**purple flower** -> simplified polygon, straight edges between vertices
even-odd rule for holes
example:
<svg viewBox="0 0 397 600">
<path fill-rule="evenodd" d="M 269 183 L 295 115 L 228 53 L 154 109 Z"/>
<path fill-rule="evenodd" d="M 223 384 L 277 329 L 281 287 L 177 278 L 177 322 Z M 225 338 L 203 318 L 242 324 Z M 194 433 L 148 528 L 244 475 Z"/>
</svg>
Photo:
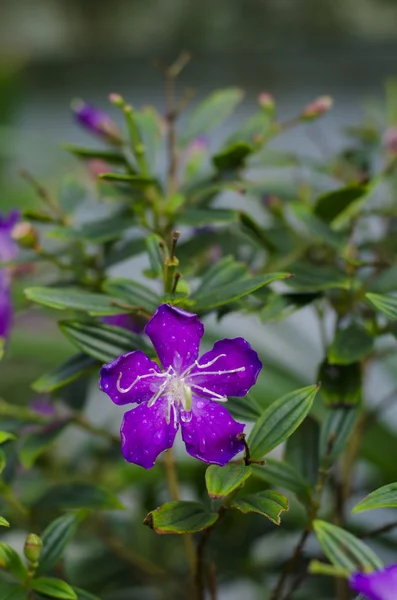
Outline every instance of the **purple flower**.
<svg viewBox="0 0 397 600">
<path fill-rule="evenodd" d="M 349 582 L 352 589 L 358 593 L 362 594 L 369 600 L 396 600 L 397 596 L 397 564 L 389 566 L 382 570 L 365 573 L 358 572 L 351 575 Z"/>
<path fill-rule="evenodd" d="M 72 103 L 71 107 L 78 123 L 90 131 L 104 138 L 108 141 L 119 143 L 121 142 L 121 136 L 117 126 L 108 115 L 95 107 L 81 100 L 76 99 Z"/>
<path fill-rule="evenodd" d="M 244 396 L 255 383 L 262 365 L 257 354 L 243 338 L 218 340 L 211 350 L 198 358 L 200 341 L 205 330 L 197 315 L 165 304 L 159 306 L 144 330 L 153 344 L 164 370 L 139 350 L 121 356 L 101 369 L 100 385 L 115 404 L 122 405 L 134 403 L 138 406 L 125 414 L 121 428 L 122 452 L 126 460 L 140 465 L 147 469 L 152 467 L 158 455 L 172 446 L 180 424 L 187 452 L 194 457 L 209 463 L 224 465 L 245 447 L 237 437 L 246 426 L 235 421 L 221 403 L 226 402 L 228 395 Z"/>
<path fill-rule="evenodd" d="M 147 320 L 142 317 L 137 316 L 130 313 L 123 313 L 121 314 L 105 316 L 101 318 L 102 322 L 106 324 L 116 326 L 138 334 L 142 333 L 147 322 Z"/>
<path fill-rule="evenodd" d="M 8 267 L 0 268 L 0 339 L 7 339 L 12 325 L 13 312 L 10 288 L 11 282 L 11 271 Z M 6 216 L 0 216 L 0 261 L 11 261 L 18 255 L 18 246 L 12 238 L 12 231 L 20 216 L 19 211 L 13 210 Z"/>
<path fill-rule="evenodd" d="M 0 261 L 11 261 L 18 255 L 18 247 L 12 236 L 12 231 L 17 222 L 20 217 L 20 214 L 18 210 L 12 210 L 8 215 L 3 217 L 0 213 Z"/>
<path fill-rule="evenodd" d="M 0 341 L 7 339 L 12 325 L 13 315 L 12 302 L 11 297 L 9 280 L 7 274 L 4 270 L 0 270 Z M 2 345 L 0 342 L 0 347 Z"/>
</svg>

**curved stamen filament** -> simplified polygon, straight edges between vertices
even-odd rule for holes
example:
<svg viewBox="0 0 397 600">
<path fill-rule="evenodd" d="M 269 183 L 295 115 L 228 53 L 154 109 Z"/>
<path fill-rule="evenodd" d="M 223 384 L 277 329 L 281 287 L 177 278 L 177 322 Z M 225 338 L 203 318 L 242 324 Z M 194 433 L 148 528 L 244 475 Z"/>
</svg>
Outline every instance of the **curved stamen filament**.
<svg viewBox="0 0 397 600">
<path fill-rule="evenodd" d="M 192 383 L 191 387 L 211 395 L 213 400 L 221 402 L 227 402 L 227 397 L 223 395 L 221 395 L 205 387 L 200 386 Z"/>
<path fill-rule="evenodd" d="M 237 368 L 228 370 L 210 371 L 206 371 L 198 373 L 193 373 L 189 375 L 189 378 L 200 376 L 200 377 L 210 375 L 223 375 L 235 373 L 245 371 L 245 366 Z"/>
<path fill-rule="evenodd" d="M 122 377 L 124 373 L 120 372 L 116 385 L 118 392 L 123 394 L 128 392 L 140 381 L 147 378 L 152 377 L 157 377 L 161 378 L 166 377 L 168 378 L 168 373 L 157 373 L 154 368 L 151 369 L 152 373 L 148 373 L 143 375 L 138 375 L 134 381 L 126 388 L 121 387 L 120 383 Z"/>
<path fill-rule="evenodd" d="M 219 359 L 228 356 L 225 354 L 220 354 L 213 359 L 207 363 L 201 364 L 199 364 L 198 360 L 197 360 L 186 369 L 180 376 L 182 378 L 186 377 L 191 371 L 194 367 L 201 369 L 207 368 L 213 365 Z"/>
</svg>

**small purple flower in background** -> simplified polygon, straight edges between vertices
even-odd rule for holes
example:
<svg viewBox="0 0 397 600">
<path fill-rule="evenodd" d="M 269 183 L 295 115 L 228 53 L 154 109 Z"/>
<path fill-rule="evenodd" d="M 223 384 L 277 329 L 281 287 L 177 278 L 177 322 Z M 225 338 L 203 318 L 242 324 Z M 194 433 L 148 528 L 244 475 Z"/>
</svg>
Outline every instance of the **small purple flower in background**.
<svg viewBox="0 0 397 600">
<path fill-rule="evenodd" d="M 243 449 L 244 445 L 237 437 L 246 426 L 235 421 L 220 403 L 227 402 L 227 395 L 244 396 L 255 383 L 262 366 L 257 354 L 243 338 L 217 340 L 211 350 L 198 358 L 200 341 L 204 333 L 204 326 L 196 315 L 166 304 L 159 306 L 144 330 L 151 340 L 163 367 L 163 371 L 141 351 L 135 351 L 122 356 L 101 368 L 100 385 L 102 390 L 107 393 L 113 402 L 119 405 L 135 403 L 137 407 L 125 413 L 121 429 L 122 451 L 124 458 L 147 469 L 152 467 L 158 455 L 172 446 L 180 424 L 182 437 L 189 455 L 208 463 L 224 465 Z"/>
<path fill-rule="evenodd" d="M 369 600 L 397 600 L 397 564 L 389 566 L 382 570 L 377 571 L 373 571 L 369 573 L 363 573 L 359 572 L 352 574 L 349 580 L 350 587 L 355 591 L 364 595 Z"/>
<path fill-rule="evenodd" d="M 6 266 L 0 269 L 0 340 L 7 339 L 12 325 L 13 313 L 10 287 L 11 283 L 11 268 Z M 0 216 L 0 262 L 14 260 L 19 252 L 18 247 L 12 236 L 12 232 L 20 216 L 19 211 L 13 210 L 6 216 Z"/>
<path fill-rule="evenodd" d="M 77 121 L 80 124 L 91 132 L 100 136 L 110 142 L 119 143 L 121 142 L 121 136 L 118 127 L 108 115 L 95 107 L 81 100 L 76 99 L 72 102 L 71 107 Z"/>
<path fill-rule="evenodd" d="M 148 319 L 129 313 L 121 313 L 123 314 L 111 315 L 102 317 L 101 321 L 106 324 L 116 326 L 138 334 L 142 333 L 144 329 Z"/>
</svg>

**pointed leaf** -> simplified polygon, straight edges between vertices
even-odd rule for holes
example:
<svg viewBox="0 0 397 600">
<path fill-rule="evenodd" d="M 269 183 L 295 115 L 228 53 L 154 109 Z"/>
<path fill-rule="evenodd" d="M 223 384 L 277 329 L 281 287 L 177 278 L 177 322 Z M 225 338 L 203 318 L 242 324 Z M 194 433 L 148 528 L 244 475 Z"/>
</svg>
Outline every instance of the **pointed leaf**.
<svg viewBox="0 0 397 600">
<path fill-rule="evenodd" d="M 247 158 L 254 150 L 254 145 L 241 141 L 234 142 L 212 157 L 212 160 L 216 168 L 220 171 L 232 171 L 244 167 Z"/>
<path fill-rule="evenodd" d="M 252 473 L 252 468 L 248 466 L 230 463 L 223 467 L 212 465 L 207 468 L 205 475 L 206 486 L 209 496 L 214 499 L 226 497 L 235 490 L 242 486 Z"/>
<path fill-rule="evenodd" d="M 98 365 L 98 361 L 95 359 L 82 353 L 80 353 L 73 356 L 53 371 L 52 372 L 42 376 L 32 384 L 32 388 L 38 392 L 50 392 L 60 388 L 72 382 L 90 371 L 95 369 Z"/>
<path fill-rule="evenodd" d="M 74 586 L 73 589 L 76 593 L 78 598 L 78 600 L 102 600 L 102 599 L 95 595 L 80 588 Z"/>
<path fill-rule="evenodd" d="M 10 525 L 8 521 L 3 517 L 0 516 L 0 526 L 9 527 L 10 527 Z"/>
<path fill-rule="evenodd" d="M 368 355 L 372 351 L 373 345 L 373 337 L 363 328 L 355 324 L 351 324 L 346 328 L 342 330 L 338 330 L 328 352 L 328 362 L 331 364 L 347 365 L 357 361 Z"/>
<path fill-rule="evenodd" d="M 261 415 L 262 409 L 258 403 L 253 397 L 249 392 L 245 397 L 228 397 L 228 410 L 234 418 L 238 419 L 242 419 L 244 421 L 255 421 Z"/>
<path fill-rule="evenodd" d="M 25 289 L 25 294 L 28 299 L 48 307 L 61 310 L 70 309 L 85 311 L 92 315 L 109 315 L 120 314 L 120 308 L 114 305 L 114 300 L 106 295 L 95 293 L 85 291 L 79 288 L 74 288 L 68 287 L 62 288 L 33 287 Z"/>
<path fill-rule="evenodd" d="M 241 101 L 244 95 L 242 90 L 237 88 L 227 88 L 225 89 L 216 91 L 211 94 L 195 108 L 189 116 L 183 127 L 183 132 L 181 136 L 181 142 L 184 146 L 195 139 L 196 137 L 204 135 L 223 122 L 234 110 Z"/>
<path fill-rule="evenodd" d="M 18 553 L 8 544 L 4 542 L 0 542 L 0 567 L 10 572 L 18 579 L 24 583 L 27 573 L 27 569 Z"/>
<path fill-rule="evenodd" d="M 306 505 L 310 499 L 310 487 L 308 483 L 296 469 L 288 463 L 284 461 L 279 461 L 267 457 L 265 466 L 252 465 L 253 476 L 258 478 L 271 484 L 272 486 L 284 488 L 295 493 L 300 500 Z"/>
<path fill-rule="evenodd" d="M 119 278 L 115 279 L 108 279 L 102 285 L 104 292 L 111 296 L 122 300 L 132 306 L 142 308 L 149 312 L 154 312 L 161 302 L 160 296 L 146 286 L 138 282 L 128 279 Z"/>
<path fill-rule="evenodd" d="M 331 223 L 354 203 L 362 198 L 368 193 L 368 188 L 364 185 L 352 185 L 343 188 L 322 194 L 317 200 L 315 205 L 314 212 L 317 216 L 327 223 Z"/>
<path fill-rule="evenodd" d="M 368 495 L 353 508 L 352 512 L 354 514 L 368 510 L 379 508 L 397 508 L 397 481 L 396 483 L 392 483 L 379 488 Z"/>
<path fill-rule="evenodd" d="M 4 431 L 0 431 L 0 444 L 2 444 L 8 441 L 11 441 L 16 439 L 16 437 L 13 433 Z"/>
<path fill-rule="evenodd" d="M 280 525 L 280 514 L 283 512 L 288 510 L 289 504 L 287 499 L 280 493 L 273 491 L 263 491 L 261 492 L 237 498 L 231 505 L 231 508 L 235 508 L 244 513 L 257 513 L 267 518 L 277 525 Z"/>
<path fill-rule="evenodd" d="M 65 582 L 59 579 L 51 577 L 40 577 L 32 580 L 31 586 L 33 590 L 48 596 L 52 598 L 57 598 L 63 600 L 78 600 L 77 595 L 71 586 Z"/>
<path fill-rule="evenodd" d="M 193 207 L 184 209 L 177 217 L 177 221 L 178 225 L 189 225 L 193 227 L 204 227 L 211 223 L 211 225 L 227 225 L 233 223 L 238 223 L 239 215 L 238 211 L 229 209 L 220 209 L 212 208 L 202 209 Z"/>
<path fill-rule="evenodd" d="M 157 509 L 149 513 L 143 522 L 153 529 L 156 533 L 163 534 L 181 534 L 197 532 L 209 527 L 217 521 L 219 513 L 206 510 L 204 506 L 198 502 L 182 501 L 172 501 L 166 503 Z"/>
<path fill-rule="evenodd" d="M 359 410 L 353 407 L 331 407 L 327 408 L 321 426 L 320 434 L 319 453 L 320 461 L 327 457 L 330 462 L 335 461 L 344 449 L 349 439 L 353 432 L 359 414 Z"/>
<path fill-rule="evenodd" d="M 298 263 L 291 266 L 291 271 L 294 275 L 293 279 L 288 279 L 287 284 L 295 289 L 313 291 L 313 292 L 336 288 L 348 289 L 351 284 L 350 279 L 343 273 L 332 267 L 317 267 L 311 264 L 305 263 Z"/>
<path fill-rule="evenodd" d="M 123 506 L 112 492 L 94 485 L 86 483 L 73 483 L 69 484 L 60 484 L 49 489 L 33 503 L 34 508 L 42 510 L 50 508 L 53 509 L 75 509 L 82 508 L 101 509 L 105 510 L 110 509 L 122 509 Z"/>
<path fill-rule="evenodd" d="M 245 264 L 241 262 L 237 262 L 233 257 L 229 255 L 222 258 L 211 266 L 208 269 L 203 276 L 200 284 L 193 296 L 193 297 L 198 296 L 202 293 L 206 293 L 217 288 L 248 277 L 248 270 Z"/>
<path fill-rule="evenodd" d="M 381 561 L 367 545 L 347 531 L 330 523 L 320 520 L 315 520 L 313 526 L 319 542 L 325 554 L 332 564 L 338 568 L 346 569 L 350 572 L 361 571 L 371 571 L 375 569 L 381 569 L 383 565 Z"/>
<path fill-rule="evenodd" d="M 320 365 L 318 377 L 321 382 L 321 393 L 326 403 L 334 408 L 339 407 L 354 407 L 360 401 L 362 386 L 362 371 L 360 363 L 356 362 L 348 365 L 330 365 L 326 360 Z"/>
<path fill-rule="evenodd" d="M 301 425 L 287 441 L 284 456 L 285 460 L 291 464 L 304 478 L 313 487 L 317 481 L 318 477 L 319 462 L 318 453 L 320 430 L 318 422 L 309 415 L 302 423 Z"/>
<path fill-rule="evenodd" d="M 394 320 L 397 319 L 397 297 L 394 297 L 383 295 L 371 293 L 367 293 L 365 297 L 373 306 L 382 312 L 389 318 Z"/>
<path fill-rule="evenodd" d="M 82 510 L 80 511 L 71 513 L 61 516 L 54 521 L 46 528 L 41 537 L 43 544 L 42 553 L 40 559 L 39 566 L 36 571 L 36 575 L 48 572 L 58 563 L 65 549 L 75 534 L 79 525 L 87 515 L 86 511 Z"/>
<path fill-rule="evenodd" d="M 123 154 L 116 151 L 93 149 L 76 146 L 67 144 L 63 144 L 62 147 L 69 152 L 76 156 L 85 160 L 90 159 L 98 159 L 103 161 L 109 164 L 126 164 L 126 160 Z"/>
<path fill-rule="evenodd" d="M 292 392 L 280 398 L 271 404 L 262 414 L 255 424 L 248 440 L 252 458 L 259 459 L 288 438 L 294 432 L 304 419 L 310 410 L 319 386 L 313 385 Z"/>
</svg>

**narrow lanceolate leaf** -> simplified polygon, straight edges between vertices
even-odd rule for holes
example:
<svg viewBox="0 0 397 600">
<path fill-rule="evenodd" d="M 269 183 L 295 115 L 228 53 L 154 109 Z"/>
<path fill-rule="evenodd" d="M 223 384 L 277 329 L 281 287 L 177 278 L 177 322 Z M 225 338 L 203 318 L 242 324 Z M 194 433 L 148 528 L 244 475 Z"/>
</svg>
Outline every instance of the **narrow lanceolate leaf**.
<svg viewBox="0 0 397 600">
<path fill-rule="evenodd" d="M 337 332 L 328 352 L 328 363 L 333 364 L 346 365 L 357 361 L 365 357 L 372 351 L 373 345 L 373 337 L 362 327 L 356 324 L 352 324 L 346 328 Z"/>
<path fill-rule="evenodd" d="M 238 88 L 226 88 L 212 93 L 193 110 L 184 124 L 181 142 L 185 146 L 197 137 L 204 135 L 223 122 L 234 110 L 241 101 L 244 94 L 242 90 Z"/>
<path fill-rule="evenodd" d="M 185 209 L 178 215 L 177 221 L 178 225 L 189 225 L 193 227 L 198 227 L 205 226 L 209 222 L 213 225 L 225 225 L 238 222 L 239 214 L 237 210 L 223 209 L 216 209 L 209 208 L 205 209 L 195 208 L 191 208 Z"/>
<path fill-rule="evenodd" d="M 397 482 L 386 485 L 374 491 L 367 496 L 355 506 L 352 512 L 354 514 L 368 510 L 379 508 L 397 508 Z"/>
<path fill-rule="evenodd" d="M 37 592 L 41 593 L 52 598 L 57 598 L 63 600 L 78 600 L 77 594 L 70 585 L 63 581 L 59 579 L 51 577 L 40 577 L 32 580 L 31 585 L 32 589 Z"/>
<path fill-rule="evenodd" d="M 233 256 L 228 255 L 215 262 L 205 273 L 202 278 L 199 286 L 193 296 L 194 297 L 215 289 L 248 277 L 248 269 L 244 263 L 236 261 Z"/>
<path fill-rule="evenodd" d="M 172 501 L 166 503 L 157 509 L 149 513 L 143 522 L 157 533 L 162 534 L 178 534 L 193 533 L 207 528 L 214 524 L 218 518 L 218 513 L 209 511 L 201 504 L 197 502 L 183 501 Z"/>
<path fill-rule="evenodd" d="M 280 398 L 271 404 L 262 414 L 255 424 L 248 441 L 252 458 L 259 459 L 288 438 L 294 432 L 304 419 L 310 410 L 316 394 L 318 390 L 318 386 L 314 385 L 290 393 Z"/>
<path fill-rule="evenodd" d="M 291 275 L 287 273 L 273 273 L 241 280 L 222 286 L 218 287 L 213 290 L 209 291 L 204 290 L 199 294 L 194 295 L 195 304 L 193 309 L 200 311 L 207 310 L 233 302 L 277 280 L 288 278 Z"/>
<path fill-rule="evenodd" d="M 308 572 L 312 574 L 346 578 L 349 576 L 349 571 L 345 569 L 335 567 L 335 566 L 316 560 L 311 560 L 308 567 Z"/>
<path fill-rule="evenodd" d="M 330 523 L 320 520 L 315 520 L 313 526 L 319 542 L 326 556 L 335 567 L 345 569 L 350 572 L 361 571 L 369 571 L 382 568 L 382 562 L 368 546 L 347 531 Z"/>
<path fill-rule="evenodd" d="M 84 510 L 64 515 L 58 518 L 54 521 L 45 529 L 42 536 L 43 548 L 38 569 L 35 571 L 37 576 L 50 571 L 57 563 L 61 557 L 65 549 L 77 531 L 78 526 L 88 513 Z"/>
<path fill-rule="evenodd" d="M 252 468 L 249 466 L 234 464 L 231 463 L 223 467 L 212 465 L 207 468 L 205 475 L 206 486 L 209 496 L 214 499 L 217 498 L 223 498 L 227 496 L 232 492 L 242 486 L 252 473 Z"/>
<path fill-rule="evenodd" d="M 3 517 L 0 516 L 0 526 L 8 527 L 10 526 L 8 521 Z"/>
<path fill-rule="evenodd" d="M 2 444 L 8 441 L 11 441 L 16 439 L 16 436 L 13 434 L 9 432 L 4 431 L 0 431 L 0 444 Z"/>
<path fill-rule="evenodd" d="M 18 579 L 24 583 L 27 573 L 27 569 L 18 553 L 8 544 L 4 542 L 0 542 L 0 567 L 8 571 L 14 575 Z"/>
<path fill-rule="evenodd" d="M 234 418 L 243 420 L 243 422 L 248 421 L 255 421 L 261 415 L 262 409 L 255 399 L 253 398 L 252 394 L 248 393 L 245 397 L 229 397 L 227 407 L 228 405 L 228 410 Z"/>
<path fill-rule="evenodd" d="M 320 460 L 328 459 L 331 463 L 339 456 L 344 449 L 354 429 L 359 412 L 357 408 L 348 406 L 340 407 L 331 407 L 326 409 L 325 415 L 321 425 L 320 435 L 319 452 Z"/>
<path fill-rule="evenodd" d="M 60 484 L 49 489 L 40 497 L 34 503 L 34 508 L 39 509 L 76 509 L 80 508 L 97 509 L 122 509 L 123 506 L 112 492 L 91 484 L 81 483 L 72 483 L 70 484 Z"/>
<path fill-rule="evenodd" d="M 325 222 L 329 223 L 333 222 L 354 203 L 364 197 L 368 192 L 368 188 L 363 185 L 353 185 L 322 194 L 317 200 L 314 210 L 314 213 Z"/>
<path fill-rule="evenodd" d="M 157 184 L 157 181 L 153 178 L 136 175 L 125 174 L 117 173 L 101 173 L 98 177 L 100 180 L 113 182 L 116 183 L 122 183 L 129 184 L 134 187 L 140 189 L 144 189 L 152 185 Z"/>
<path fill-rule="evenodd" d="M 19 456 L 22 464 L 26 469 L 30 469 L 34 464 L 40 455 L 50 448 L 51 446 L 69 423 L 71 421 L 63 419 L 65 420 L 52 423 L 24 436 L 19 451 Z"/>
<path fill-rule="evenodd" d="M 257 513 L 267 518 L 277 525 L 280 525 L 280 514 L 288 509 L 289 504 L 287 499 L 280 493 L 273 491 L 264 491 L 237 498 L 230 506 L 244 513 Z"/>
<path fill-rule="evenodd" d="M 119 279 L 109 279 L 104 282 L 103 287 L 104 292 L 113 297 L 118 298 L 134 307 L 142 308 L 149 312 L 154 312 L 161 302 L 160 296 L 146 286 L 138 282 L 128 279 L 117 278 Z"/>
<path fill-rule="evenodd" d="M 163 276 L 164 262 L 164 258 L 162 254 L 161 245 L 165 248 L 165 244 L 161 237 L 156 234 L 151 234 L 146 238 L 145 242 L 146 248 L 149 258 L 151 269 L 152 274 L 154 278 Z"/>
<path fill-rule="evenodd" d="M 308 483 L 296 469 L 288 463 L 284 461 L 279 461 L 267 457 L 265 466 L 252 465 L 253 476 L 269 483 L 273 486 L 283 488 L 295 493 L 298 498 L 305 504 L 309 503 L 310 497 L 310 487 Z"/>
<path fill-rule="evenodd" d="M 287 281 L 287 284 L 295 289 L 314 292 L 336 288 L 348 289 L 350 287 L 351 283 L 350 279 L 342 272 L 332 267 L 316 267 L 309 263 L 299 263 L 292 265 L 291 270 L 294 274 L 294 278 Z"/>
<path fill-rule="evenodd" d="M 103 363 L 108 362 L 121 355 L 134 350 L 143 350 L 151 354 L 142 337 L 119 327 L 91 322 L 69 321 L 61 321 L 59 325 L 62 331 L 79 350 Z"/>
<path fill-rule="evenodd" d="M 116 151 L 103 150 L 97 149 L 93 149 L 66 144 L 63 144 L 62 147 L 69 152 L 76 156 L 85 160 L 88 159 L 98 159 L 103 161 L 109 164 L 126 164 L 126 160 L 123 154 Z"/>
<path fill-rule="evenodd" d="M 366 298 L 372 306 L 385 314 L 389 318 L 394 320 L 397 319 L 397 297 L 394 297 L 383 295 L 371 293 L 367 293 Z"/>
<path fill-rule="evenodd" d="M 70 309 L 84 311 L 91 315 L 101 316 L 108 315 L 120 314 L 120 307 L 115 306 L 114 299 L 105 295 L 96 293 L 88 292 L 78 288 L 72 288 L 68 287 L 62 288 L 32 287 L 25 290 L 25 294 L 28 299 L 48 307 L 61 310 Z"/>
<path fill-rule="evenodd" d="M 0 582 L 0 596 L 1 600 L 28 600 L 28 591 L 20 585 L 12 583 Z"/>
<path fill-rule="evenodd" d="M 95 369 L 98 365 L 98 360 L 91 357 L 83 353 L 80 353 L 73 356 L 53 371 L 52 372 L 42 376 L 32 384 L 32 388 L 38 392 L 51 392 L 68 384 L 90 371 Z"/>
<path fill-rule="evenodd" d="M 102 599 L 95 595 L 87 591 L 80 588 L 74 586 L 73 589 L 77 595 L 78 599 L 79 600 L 102 600 Z"/>
</svg>

